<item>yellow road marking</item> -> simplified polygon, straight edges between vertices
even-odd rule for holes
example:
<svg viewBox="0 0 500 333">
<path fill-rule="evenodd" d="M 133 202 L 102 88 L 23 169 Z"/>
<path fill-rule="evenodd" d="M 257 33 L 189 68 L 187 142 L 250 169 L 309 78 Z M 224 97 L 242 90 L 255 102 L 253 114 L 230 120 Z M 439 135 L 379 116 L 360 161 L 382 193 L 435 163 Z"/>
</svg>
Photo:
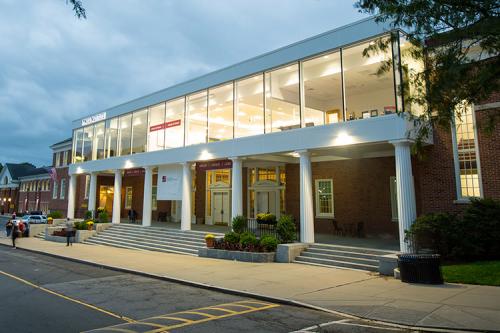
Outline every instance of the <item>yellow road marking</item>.
<svg viewBox="0 0 500 333">
<path fill-rule="evenodd" d="M 255 307 L 250 306 L 239 304 L 229 304 L 225 306 L 227 306 L 240 307 L 248 309 L 258 309 Z"/>
<path fill-rule="evenodd" d="M 184 311 L 180 313 L 185 314 L 194 314 L 203 316 L 208 317 L 213 317 L 216 315 L 207 314 L 209 313 L 204 313 L 196 311 Z"/>
<path fill-rule="evenodd" d="M 126 333 L 136 333 L 135 331 L 121 328 L 113 327 L 109 327 L 104 329 L 107 331 L 114 331 Z M 96 330 L 99 331 L 99 330 L 100 329 Z"/>
<path fill-rule="evenodd" d="M 157 317 L 153 317 L 155 318 L 168 319 L 172 320 L 181 321 L 185 323 L 190 323 L 195 322 L 192 320 L 178 317 L 168 316 L 161 316 Z M 152 319 L 151 317 L 150 319 Z M 163 325 L 162 327 L 164 327 Z"/>
<path fill-rule="evenodd" d="M 209 309 L 220 311 L 226 312 L 229 313 L 237 313 L 237 311 L 235 311 L 231 310 L 218 307 L 210 307 Z"/>
<path fill-rule="evenodd" d="M 38 285 L 34 284 L 31 282 L 24 279 L 0 270 L 0 274 L 4 275 L 25 284 L 34 288 L 48 293 L 59 297 L 72 302 L 82 305 L 89 308 L 100 312 L 119 319 L 126 321 L 130 323 L 135 323 L 136 321 L 128 317 L 119 315 L 109 311 L 87 303 L 56 292 Z"/>
</svg>

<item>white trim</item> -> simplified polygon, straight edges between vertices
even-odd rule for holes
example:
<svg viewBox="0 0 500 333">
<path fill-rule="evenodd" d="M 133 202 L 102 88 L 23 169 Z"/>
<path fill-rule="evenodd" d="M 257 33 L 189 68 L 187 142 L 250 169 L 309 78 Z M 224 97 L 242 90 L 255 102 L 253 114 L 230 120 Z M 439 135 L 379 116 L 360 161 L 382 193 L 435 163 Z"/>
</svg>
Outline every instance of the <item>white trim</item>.
<svg viewBox="0 0 500 333">
<path fill-rule="evenodd" d="M 62 201 L 63 200 L 66 198 L 66 179 L 64 178 L 60 181 L 59 197 Z"/>
<path fill-rule="evenodd" d="M 335 216 L 334 201 L 334 196 L 333 179 L 329 178 L 330 179 L 315 179 L 315 217 L 318 218 L 334 218 Z M 320 212 L 319 197 L 319 183 L 321 182 L 329 182 L 331 187 L 331 197 L 330 199 L 332 208 L 332 212 L 330 213 L 322 213 Z"/>
<path fill-rule="evenodd" d="M 500 108 L 500 102 L 492 102 L 494 103 L 489 103 L 478 105 L 474 105 L 474 111 L 488 110 L 489 109 Z"/>
<path fill-rule="evenodd" d="M 58 189 L 58 181 L 54 181 L 53 183 L 52 194 L 52 199 L 58 199 L 59 190 Z"/>
</svg>

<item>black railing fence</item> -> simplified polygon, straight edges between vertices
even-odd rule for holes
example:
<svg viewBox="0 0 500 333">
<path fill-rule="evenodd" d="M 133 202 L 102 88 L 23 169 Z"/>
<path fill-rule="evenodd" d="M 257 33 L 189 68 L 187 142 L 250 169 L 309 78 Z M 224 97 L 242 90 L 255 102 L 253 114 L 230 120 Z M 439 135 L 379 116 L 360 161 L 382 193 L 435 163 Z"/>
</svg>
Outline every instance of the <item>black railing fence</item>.
<svg viewBox="0 0 500 333">
<path fill-rule="evenodd" d="M 277 225 L 275 224 L 258 223 L 256 218 L 248 218 L 246 226 L 244 229 L 245 232 L 252 232 L 255 236 L 259 238 L 265 235 L 271 235 L 277 238 L 279 238 L 277 231 Z M 296 225 L 296 236 L 295 240 L 300 242 L 300 226 Z"/>
</svg>

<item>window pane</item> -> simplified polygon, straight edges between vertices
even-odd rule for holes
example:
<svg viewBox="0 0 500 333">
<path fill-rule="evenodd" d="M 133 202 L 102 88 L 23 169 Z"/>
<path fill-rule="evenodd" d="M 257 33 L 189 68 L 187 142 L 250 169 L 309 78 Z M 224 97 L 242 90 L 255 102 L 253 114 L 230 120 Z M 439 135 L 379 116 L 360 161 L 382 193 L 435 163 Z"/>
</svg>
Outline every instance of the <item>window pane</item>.
<svg viewBox="0 0 500 333">
<path fill-rule="evenodd" d="M 84 128 L 83 141 L 83 160 L 86 161 L 90 161 L 92 158 L 92 143 L 94 131 L 94 126 L 92 125 Z"/>
<path fill-rule="evenodd" d="M 81 128 L 74 131 L 74 148 L 73 157 L 74 155 L 73 161 L 74 163 L 78 163 L 83 161 L 82 151 L 83 145 L 83 128 Z"/>
<path fill-rule="evenodd" d="M 132 135 L 133 135 L 132 142 L 132 154 L 146 152 L 147 134 L 148 125 L 147 127 L 148 110 L 141 110 L 143 111 L 134 112 L 132 122 L 133 126 Z"/>
<path fill-rule="evenodd" d="M 417 47 L 414 45 L 403 36 L 400 36 L 400 53 L 403 78 L 403 89 L 405 105 L 405 112 L 411 112 L 412 114 L 421 115 L 424 107 L 407 96 L 412 96 L 413 99 L 423 96 L 425 86 L 420 86 L 416 83 L 421 82 L 419 74 L 421 74 L 424 70 L 424 64 L 422 59 L 414 59 L 411 53 L 415 52 Z"/>
<path fill-rule="evenodd" d="M 105 146 L 106 158 L 117 156 L 118 133 L 118 118 L 112 118 L 114 119 L 106 120 L 105 125 L 106 126 L 105 135 L 106 139 L 105 140 Z"/>
<path fill-rule="evenodd" d="M 120 156 L 129 155 L 131 152 L 131 126 L 132 116 L 130 113 L 129 115 L 121 116 L 120 119 Z"/>
<path fill-rule="evenodd" d="M 182 147 L 184 144 L 184 119 L 185 99 L 184 97 L 166 103 L 165 133 L 165 148 L 169 148 Z"/>
<path fill-rule="evenodd" d="M 396 108 L 395 104 L 394 85 L 392 66 L 391 60 L 391 70 L 387 71 L 380 75 L 376 74 L 378 70 L 383 63 L 392 59 L 391 50 L 390 48 L 385 52 L 363 56 L 363 50 L 369 46 L 369 42 L 360 45 L 343 49 L 343 63 L 345 87 L 346 109 L 347 119 L 349 120 L 373 117 L 395 112 Z"/>
<path fill-rule="evenodd" d="M 338 122 L 343 120 L 342 91 L 341 65 L 340 62 L 340 52 L 335 52 L 310 60 L 304 62 L 303 67 L 305 107 L 304 114 L 304 124 L 306 127 Z"/>
<path fill-rule="evenodd" d="M 208 132 L 209 142 L 225 140 L 233 138 L 233 83 L 209 90 L 209 127 Z"/>
<path fill-rule="evenodd" d="M 95 132 L 93 144 L 93 150 L 92 159 L 94 160 L 99 159 L 103 159 L 104 157 L 104 144 L 105 126 L 105 122 L 101 122 L 95 125 Z"/>
<path fill-rule="evenodd" d="M 207 93 L 208 92 L 204 91 L 199 93 L 188 96 L 187 105 L 188 103 L 188 122 L 187 145 L 190 145 L 202 143 L 207 143 Z"/>
<path fill-rule="evenodd" d="M 300 127 L 299 85 L 299 81 L 298 64 L 294 64 L 265 74 L 266 86 L 266 116 L 265 114 L 266 133 L 287 130 Z"/>
<path fill-rule="evenodd" d="M 153 151 L 160 150 L 164 148 L 165 134 L 165 103 L 162 103 L 149 108 L 149 130 L 148 151 Z"/>
<path fill-rule="evenodd" d="M 242 137 L 260 134 L 264 133 L 263 90 L 263 75 L 259 75 L 236 82 L 236 90 L 237 100 L 235 114 L 235 137 Z"/>
</svg>

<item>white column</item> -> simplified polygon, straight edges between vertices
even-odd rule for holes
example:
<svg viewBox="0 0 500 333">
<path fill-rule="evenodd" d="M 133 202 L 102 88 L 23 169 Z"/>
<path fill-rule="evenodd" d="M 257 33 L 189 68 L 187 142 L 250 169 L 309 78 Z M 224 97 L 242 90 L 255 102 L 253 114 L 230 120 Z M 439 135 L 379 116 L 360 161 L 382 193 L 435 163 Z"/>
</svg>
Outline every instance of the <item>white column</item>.
<svg viewBox="0 0 500 333">
<path fill-rule="evenodd" d="M 232 188 L 231 199 L 231 221 L 236 216 L 243 215 L 243 195 L 242 172 L 242 159 L 238 157 L 231 158 L 232 162 L 232 175 L 231 184 Z"/>
<path fill-rule="evenodd" d="M 414 185 L 412 170 L 410 147 L 412 142 L 408 140 L 400 140 L 391 142 L 395 147 L 396 179 L 398 216 L 399 224 L 400 250 L 402 253 L 406 253 L 410 252 L 410 245 L 404 241 L 406 229 L 407 231 L 416 219 L 416 205 Z"/>
<path fill-rule="evenodd" d="M 113 205 L 112 224 L 116 224 L 120 223 L 121 219 L 121 199 L 122 177 L 122 171 L 118 169 L 113 173 L 115 174 L 114 181 L 114 188 Z"/>
<path fill-rule="evenodd" d="M 94 218 L 95 217 L 96 207 L 96 201 L 97 181 L 97 173 L 93 171 L 90 175 L 90 185 L 88 203 L 88 210 L 92 212 Z"/>
<path fill-rule="evenodd" d="M 144 184 L 143 207 L 142 222 L 142 226 L 151 226 L 152 201 L 152 190 L 153 172 L 152 167 L 144 167 L 145 171 Z"/>
<path fill-rule="evenodd" d="M 67 213 L 67 217 L 71 219 L 74 219 L 75 215 L 75 205 L 76 191 L 76 187 L 77 175 L 75 174 L 71 174 L 70 177 L 68 189 L 68 202 Z"/>
<path fill-rule="evenodd" d="M 192 218 L 191 209 L 192 182 L 191 171 L 191 163 L 186 162 L 182 164 L 183 168 L 182 185 L 182 194 L 181 217 L 181 230 L 186 231 L 191 229 L 191 222 Z"/>
<path fill-rule="evenodd" d="M 308 243 L 314 243 L 314 222 L 313 199 L 312 172 L 310 154 L 308 151 L 299 151 L 300 169 L 299 171 L 300 175 L 300 220 L 301 242 Z"/>
</svg>

